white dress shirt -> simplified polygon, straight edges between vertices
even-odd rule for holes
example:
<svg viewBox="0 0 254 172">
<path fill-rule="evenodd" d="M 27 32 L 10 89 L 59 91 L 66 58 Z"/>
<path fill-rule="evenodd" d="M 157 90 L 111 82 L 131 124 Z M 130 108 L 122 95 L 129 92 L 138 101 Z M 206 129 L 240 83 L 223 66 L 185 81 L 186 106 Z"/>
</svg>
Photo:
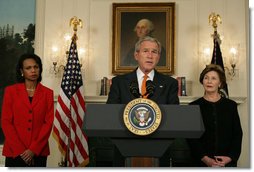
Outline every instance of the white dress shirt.
<svg viewBox="0 0 254 172">
<path fill-rule="evenodd" d="M 141 93 L 142 82 L 145 74 L 139 69 L 141 68 L 138 68 L 136 72 L 137 74 L 138 83 L 139 87 L 139 92 Z M 147 80 L 149 80 L 153 81 L 154 75 L 154 70 L 152 70 L 149 74 L 148 72 L 148 76 Z"/>
</svg>

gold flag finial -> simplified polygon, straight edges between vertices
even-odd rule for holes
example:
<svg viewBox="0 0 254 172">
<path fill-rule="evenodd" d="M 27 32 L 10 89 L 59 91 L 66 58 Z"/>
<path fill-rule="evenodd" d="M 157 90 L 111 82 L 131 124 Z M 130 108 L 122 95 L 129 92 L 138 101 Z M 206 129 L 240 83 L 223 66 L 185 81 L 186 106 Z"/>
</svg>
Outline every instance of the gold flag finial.
<svg viewBox="0 0 254 172">
<path fill-rule="evenodd" d="M 73 29 L 75 33 L 77 30 L 77 26 L 80 26 L 82 28 L 83 27 L 83 23 L 81 19 L 79 19 L 75 16 L 71 18 L 70 21 L 70 26 L 73 25 Z"/>
<path fill-rule="evenodd" d="M 77 26 L 80 26 L 82 28 L 83 27 L 83 23 L 81 19 L 79 19 L 75 16 L 71 18 L 70 21 L 69 25 L 71 25 L 69 26 L 73 25 L 74 34 L 72 38 L 72 40 L 76 40 L 75 41 L 78 39 L 76 34 L 77 30 Z"/>
<path fill-rule="evenodd" d="M 209 25 L 212 21 L 212 25 L 215 31 L 217 31 L 217 25 L 218 27 L 217 23 L 218 21 L 221 25 L 222 21 L 222 20 L 219 14 L 215 14 L 213 11 L 209 16 Z"/>
</svg>

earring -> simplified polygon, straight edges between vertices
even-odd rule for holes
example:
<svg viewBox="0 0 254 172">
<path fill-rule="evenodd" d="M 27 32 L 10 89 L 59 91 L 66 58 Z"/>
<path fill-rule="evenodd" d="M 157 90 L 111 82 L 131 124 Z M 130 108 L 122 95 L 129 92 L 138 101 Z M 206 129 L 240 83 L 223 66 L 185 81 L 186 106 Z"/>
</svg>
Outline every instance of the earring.
<svg viewBox="0 0 254 172">
<path fill-rule="evenodd" d="M 22 78 L 23 77 L 23 73 L 21 73 Z"/>
</svg>

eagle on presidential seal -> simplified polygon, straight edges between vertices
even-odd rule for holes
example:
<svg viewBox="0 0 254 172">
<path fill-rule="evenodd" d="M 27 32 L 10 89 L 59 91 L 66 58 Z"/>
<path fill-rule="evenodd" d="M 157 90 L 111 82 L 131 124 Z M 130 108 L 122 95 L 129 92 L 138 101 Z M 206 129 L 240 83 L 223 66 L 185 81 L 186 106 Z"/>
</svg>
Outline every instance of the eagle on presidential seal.
<svg viewBox="0 0 254 172">
<path fill-rule="evenodd" d="M 139 107 L 141 108 L 137 108 L 135 111 L 134 120 L 133 120 L 136 125 L 141 126 L 139 127 L 147 126 L 151 120 L 150 113 L 150 112 L 147 108 L 143 107 Z"/>
</svg>

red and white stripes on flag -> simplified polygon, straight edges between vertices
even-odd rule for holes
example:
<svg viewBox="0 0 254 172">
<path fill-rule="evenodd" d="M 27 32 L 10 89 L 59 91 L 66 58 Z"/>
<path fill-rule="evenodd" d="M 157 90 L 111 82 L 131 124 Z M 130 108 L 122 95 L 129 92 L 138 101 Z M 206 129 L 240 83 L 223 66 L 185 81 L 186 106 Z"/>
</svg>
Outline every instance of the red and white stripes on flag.
<svg viewBox="0 0 254 172">
<path fill-rule="evenodd" d="M 81 72 L 80 65 L 78 58 L 77 47 L 76 42 L 74 37 L 71 44 L 69 54 L 63 76 L 60 91 L 56 108 L 54 123 L 53 132 L 54 136 L 58 143 L 62 155 L 66 157 L 67 162 L 67 166 L 73 167 L 80 166 L 86 166 L 89 162 L 88 145 L 87 138 L 82 129 L 82 125 L 85 113 L 85 104 L 83 92 L 83 84 Z"/>
</svg>

